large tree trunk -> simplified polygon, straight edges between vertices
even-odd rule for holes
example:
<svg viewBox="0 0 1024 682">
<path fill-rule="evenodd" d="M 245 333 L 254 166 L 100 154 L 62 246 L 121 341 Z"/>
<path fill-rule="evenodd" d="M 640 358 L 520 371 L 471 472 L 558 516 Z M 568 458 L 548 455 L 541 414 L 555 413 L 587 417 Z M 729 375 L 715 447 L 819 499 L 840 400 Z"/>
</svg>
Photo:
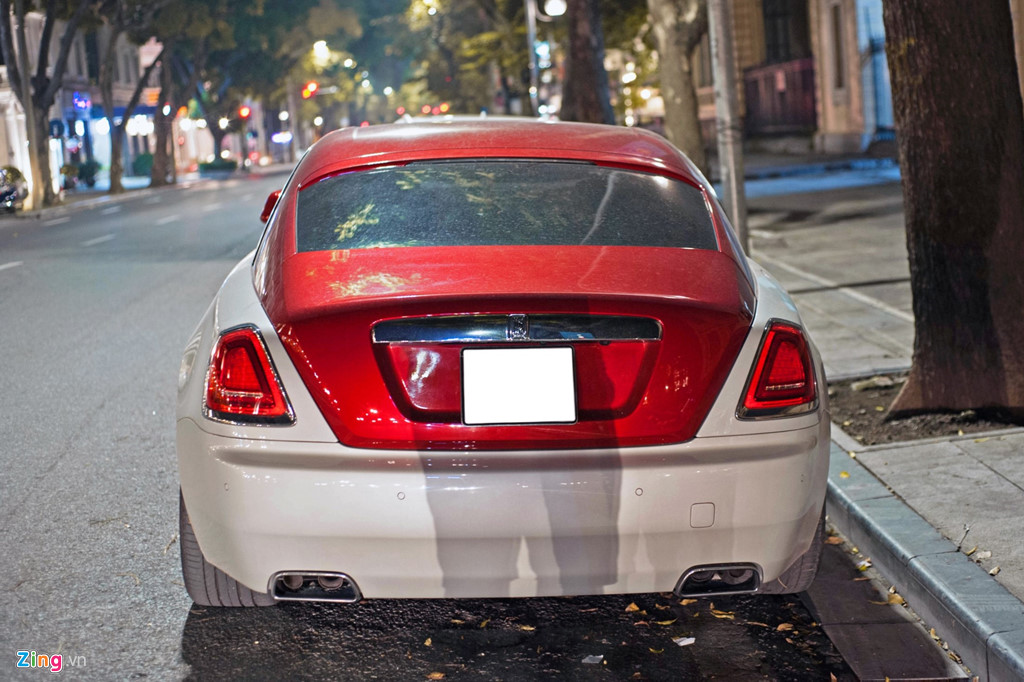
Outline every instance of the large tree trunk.
<svg viewBox="0 0 1024 682">
<path fill-rule="evenodd" d="M 1024 113 L 1018 84 L 1009 6 L 1005 0 L 937 3 L 929 0 L 884 0 L 884 16 L 905 200 L 907 238 L 915 319 L 914 355 L 910 379 L 890 409 L 895 413 L 986 408 L 1000 408 L 1024 417 L 1024 184 Z"/>
<path fill-rule="evenodd" d="M 55 191 L 50 160 L 49 145 L 49 106 L 35 100 L 34 108 L 36 135 L 38 142 L 35 155 L 39 167 L 38 184 L 42 186 L 42 206 L 53 206 L 58 203 L 59 197 Z"/>
<path fill-rule="evenodd" d="M 665 108 L 665 132 L 668 139 L 679 148 L 704 172 L 708 171 L 706 154 L 700 121 L 696 85 L 692 68 L 692 56 L 708 29 L 707 0 L 647 0 L 658 50 L 661 87 Z"/>
<path fill-rule="evenodd" d="M 568 0 L 569 49 L 566 61 L 566 72 L 560 118 L 564 120 L 612 124 L 616 123 L 610 101 L 607 72 L 604 67 L 604 42 L 597 0 Z"/>
</svg>

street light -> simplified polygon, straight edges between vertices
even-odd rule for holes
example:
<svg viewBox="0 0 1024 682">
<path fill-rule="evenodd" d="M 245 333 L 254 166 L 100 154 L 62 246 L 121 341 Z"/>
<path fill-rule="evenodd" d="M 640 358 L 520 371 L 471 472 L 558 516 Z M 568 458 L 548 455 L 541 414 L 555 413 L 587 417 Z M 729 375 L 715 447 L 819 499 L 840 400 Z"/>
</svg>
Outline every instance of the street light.
<svg viewBox="0 0 1024 682">
<path fill-rule="evenodd" d="M 565 0 L 545 0 L 544 9 L 545 16 L 541 16 L 538 11 L 537 0 L 524 0 L 527 18 L 527 36 L 529 60 L 530 84 L 529 93 L 532 111 L 535 115 L 539 111 L 538 59 L 536 43 L 536 20 L 550 21 L 552 17 L 561 16 L 566 13 L 567 7 Z"/>
</svg>

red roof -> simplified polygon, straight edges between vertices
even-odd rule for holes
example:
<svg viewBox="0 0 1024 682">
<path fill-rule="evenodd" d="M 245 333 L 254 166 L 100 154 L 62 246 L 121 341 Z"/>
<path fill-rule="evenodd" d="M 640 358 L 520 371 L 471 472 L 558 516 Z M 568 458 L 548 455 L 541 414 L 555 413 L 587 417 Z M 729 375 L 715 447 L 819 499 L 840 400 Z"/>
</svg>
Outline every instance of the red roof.
<svg viewBox="0 0 1024 682">
<path fill-rule="evenodd" d="M 541 121 L 530 119 L 468 119 L 456 118 L 419 121 L 366 127 L 352 127 L 332 132 L 312 147 L 299 164 L 297 176 L 300 186 L 340 171 L 369 166 L 429 159 L 501 157 L 508 158 L 549 158 L 583 160 L 631 167 L 676 175 L 695 184 L 702 184 L 699 173 L 689 160 L 663 137 L 642 129 L 593 124 Z"/>
</svg>

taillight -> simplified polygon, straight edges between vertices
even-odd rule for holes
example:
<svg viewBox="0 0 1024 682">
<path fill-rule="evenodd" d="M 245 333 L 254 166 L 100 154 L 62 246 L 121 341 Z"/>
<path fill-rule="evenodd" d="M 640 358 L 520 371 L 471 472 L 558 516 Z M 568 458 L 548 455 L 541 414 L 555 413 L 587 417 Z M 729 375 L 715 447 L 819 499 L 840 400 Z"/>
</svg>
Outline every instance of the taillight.
<svg viewBox="0 0 1024 682">
<path fill-rule="evenodd" d="M 736 416 L 743 418 L 757 418 L 794 415 L 811 411 L 817 407 L 817 389 L 808 345 L 801 329 L 785 322 L 771 321 L 768 326 L 741 404 Z"/>
<path fill-rule="evenodd" d="M 294 420 L 293 414 L 259 332 L 254 327 L 244 326 L 225 331 L 218 339 L 207 376 L 204 411 L 207 418 L 231 422 L 274 424 L 291 424 Z"/>
</svg>

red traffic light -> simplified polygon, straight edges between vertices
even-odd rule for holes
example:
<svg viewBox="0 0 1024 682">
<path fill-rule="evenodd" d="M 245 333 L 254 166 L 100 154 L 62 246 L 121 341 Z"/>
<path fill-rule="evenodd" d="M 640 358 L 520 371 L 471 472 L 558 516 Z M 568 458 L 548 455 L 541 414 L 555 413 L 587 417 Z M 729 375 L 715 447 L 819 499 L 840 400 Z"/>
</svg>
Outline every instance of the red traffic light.
<svg viewBox="0 0 1024 682">
<path fill-rule="evenodd" d="M 318 91 L 319 87 L 318 83 L 315 81 L 309 81 L 305 86 L 302 91 L 302 99 L 308 99 L 314 95 Z"/>
<path fill-rule="evenodd" d="M 238 114 L 241 119 L 248 119 L 252 113 L 251 108 L 247 105 L 243 105 L 238 109 Z"/>
</svg>

